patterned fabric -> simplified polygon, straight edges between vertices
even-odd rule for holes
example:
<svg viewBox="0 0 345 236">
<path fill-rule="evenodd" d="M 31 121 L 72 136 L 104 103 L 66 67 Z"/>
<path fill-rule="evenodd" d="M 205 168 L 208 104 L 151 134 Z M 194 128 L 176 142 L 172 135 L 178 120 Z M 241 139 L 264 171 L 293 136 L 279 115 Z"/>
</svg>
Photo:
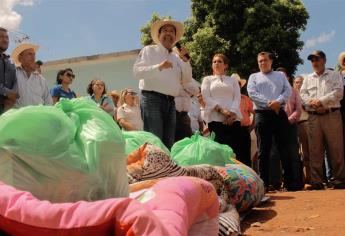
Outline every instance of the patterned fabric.
<svg viewBox="0 0 345 236">
<path fill-rule="evenodd" d="M 221 213 L 219 217 L 219 235 L 237 235 L 240 231 L 240 223 L 237 211 L 233 206 L 229 205 L 231 201 L 228 193 L 224 188 L 224 178 L 217 172 L 216 168 L 209 165 L 199 165 L 184 167 L 179 166 L 164 152 L 159 148 L 151 144 L 146 143 L 137 150 L 130 154 L 127 159 L 127 168 L 130 184 L 130 189 L 134 189 L 138 190 L 146 187 L 156 182 L 147 183 L 150 180 L 175 176 L 194 176 L 211 182 L 215 188 L 219 196 L 220 210 Z"/>
<path fill-rule="evenodd" d="M 180 176 L 192 176 L 201 178 L 210 182 L 213 184 L 218 194 L 221 194 L 223 187 L 223 179 L 218 173 L 216 169 L 209 165 L 200 165 L 185 167 L 180 167 L 171 159 L 169 155 L 164 152 L 159 148 L 151 144 L 146 143 L 136 151 L 129 155 L 127 161 L 127 172 L 130 177 L 129 181 L 130 184 L 135 182 L 147 180 L 167 177 Z"/>
<path fill-rule="evenodd" d="M 229 205 L 229 209 L 228 209 L 224 212 L 220 213 L 219 218 L 219 236 L 234 236 L 239 235 L 241 234 L 240 223 L 240 218 L 238 213 L 235 207 L 231 205 Z"/>
<path fill-rule="evenodd" d="M 245 165 L 241 164 L 231 164 L 224 167 L 216 167 L 219 174 L 223 176 L 224 180 L 224 185 L 225 189 L 230 195 L 229 199 L 232 204 L 236 206 L 237 209 L 240 213 L 258 205 L 264 196 L 264 186 L 263 182 L 260 178 L 255 172 L 255 171 Z"/>
</svg>

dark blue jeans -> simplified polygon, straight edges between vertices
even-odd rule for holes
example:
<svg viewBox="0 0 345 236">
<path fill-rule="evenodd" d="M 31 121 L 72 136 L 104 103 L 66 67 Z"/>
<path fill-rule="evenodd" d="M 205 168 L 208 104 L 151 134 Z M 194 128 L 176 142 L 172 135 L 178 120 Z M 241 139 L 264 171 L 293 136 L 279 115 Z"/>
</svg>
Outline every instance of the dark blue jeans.
<svg viewBox="0 0 345 236">
<path fill-rule="evenodd" d="M 141 115 L 143 120 L 144 126 L 144 130 L 152 133 L 159 137 L 166 147 L 170 150 L 174 143 L 176 122 L 176 110 L 175 106 L 174 97 L 151 91 L 144 91 L 144 89 L 141 93 L 141 98 L 140 102 L 141 110 Z"/>
<path fill-rule="evenodd" d="M 279 114 L 269 110 L 263 111 L 256 111 L 255 118 L 255 125 L 258 142 L 258 157 L 260 161 L 260 175 L 267 187 L 269 185 L 270 169 L 270 157 L 272 145 L 272 139 L 274 138 L 284 173 L 283 176 L 284 180 L 284 184 L 288 190 L 299 190 L 303 188 L 301 163 L 297 151 L 297 132 L 295 132 L 295 127 L 292 127 L 289 122 L 286 114 L 284 110 L 280 110 Z"/>
</svg>

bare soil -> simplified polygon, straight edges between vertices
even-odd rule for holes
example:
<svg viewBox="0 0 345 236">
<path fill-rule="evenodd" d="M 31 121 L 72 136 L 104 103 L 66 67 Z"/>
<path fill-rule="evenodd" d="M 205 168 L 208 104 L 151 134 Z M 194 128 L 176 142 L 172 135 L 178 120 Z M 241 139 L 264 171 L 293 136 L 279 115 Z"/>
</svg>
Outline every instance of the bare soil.
<svg viewBox="0 0 345 236">
<path fill-rule="evenodd" d="M 271 199 L 259 207 L 253 209 L 241 224 L 243 235 L 249 236 L 251 235 L 258 236 L 263 235 L 267 236 L 292 235 L 308 236 L 314 235 L 321 236 L 325 235 L 330 236 L 345 236 L 345 190 L 338 190 L 326 189 L 328 190 L 316 191 L 282 192 L 271 193 L 267 194 Z"/>
</svg>

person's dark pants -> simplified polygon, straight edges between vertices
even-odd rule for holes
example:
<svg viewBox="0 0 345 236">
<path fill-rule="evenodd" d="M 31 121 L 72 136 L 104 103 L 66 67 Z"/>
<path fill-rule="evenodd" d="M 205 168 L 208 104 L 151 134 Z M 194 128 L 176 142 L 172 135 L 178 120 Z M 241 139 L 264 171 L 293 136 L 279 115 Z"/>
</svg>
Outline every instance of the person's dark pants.
<svg viewBox="0 0 345 236">
<path fill-rule="evenodd" d="M 258 157 L 260 160 L 260 175 L 264 182 L 266 187 L 269 187 L 270 167 L 270 156 L 272 145 L 272 139 L 275 138 L 278 152 L 284 173 L 283 174 L 285 187 L 291 191 L 303 189 L 302 176 L 301 163 L 298 156 L 296 145 L 293 145 L 293 141 L 290 140 L 293 135 L 293 131 L 286 115 L 285 111 L 281 109 L 278 114 L 270 110 L 257 110 L 255 116 L 255 127 L 258 140 Z M 296 134 L 296 144 L 297 142 L 297 132 Z"/>
<path fill-rule="evenodd" d="M 184 111 L 180 112 L 176 111 L 176 125 L 175 138 L 175 142 L 181 140 L 186 137 L 191 137 L 193 133 L 191 127 L 191 121 L 189 116 L 187 112 Z"/>
<path fill-rule="evenodd" d="M 208 126 L 210 133 L 213 132 L 215 133 L 215 141 L 221 144 L 225 144 L 229 146 L 233 151 L 236 155 L 238 158 L 241 154 L 241 145 L 239 141 L 239 137 L 241 136 L 241 125 L 239 121 L 235 121 L 232 125 L 226 125 L 221 122 L 216 122 L 215 121 L 208 123 Z"/>
<path fill-rule="evenodd" d="M 169 150 L 171 148 L 174 142 L 175 131 L 176 119 L 176 113 L 175 106 L 174 97 L 156 92 L 152 91 L 147 91 L 143 90 L 141 93 L 140 105 L 141 109 L 141 115 L 143 120 L 144 126 L 144 130 L 152 133 L 159 137 L 164 144 Z"/>
<path fill-rule="evenodd" d="M 4 111 L 4 105 L 2 104 L 0 104 L 0 116 Z"/>
<path fill-rule="evenodd" d="M 272 145 L 270 155 L 270 170 L 269 168 L 270 175 L 270 179 L 269 183 L 276 189 L 280 189 L 280 187 L 283 181 L 282 176 L 282 170 L 280 158 L 278 149 L 275 138 L 273 137 L 272 141 Z"/>
<path fill-rule="evenodd" d="M 237 159 L 247 166 L 252 167 L 251 158 L 251 139 L 249 129 L 249 127 L 245 126 L 241 126 L 241 133 L 239 141 L 240 142 L 239 145 L 240 145 L 239 150 L 238 157 Z"/>
</svg>

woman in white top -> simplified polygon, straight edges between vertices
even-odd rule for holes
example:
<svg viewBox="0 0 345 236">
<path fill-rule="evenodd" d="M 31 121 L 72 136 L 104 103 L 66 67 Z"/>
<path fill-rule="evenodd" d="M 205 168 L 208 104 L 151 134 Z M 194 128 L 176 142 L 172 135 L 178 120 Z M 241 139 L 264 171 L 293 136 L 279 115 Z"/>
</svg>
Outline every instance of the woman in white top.
<svg viewBox="0 0 345 236">
<path fill-rule="evenodd" d="M 121 91 L 120 100 L 120 106 L 117 111 L 117 120 L 119 124 L 123 129 L 127 131 L 138 130 L 143 130 L 143 122 L 141 117 L 141 113 L 140 109 L 138 105 L 138 97 L 136 92 L 135 92 L 131 89 L 125 89 Z"/>
<path fill-rule="evenodd" d="M 237 156 L 239 156 L 241 152 L 241 123 L 242 115 L 240 109 L 240 105 L 241 95 L 238 81 L 234 78 L 226 75 L 229 65 L 229 60 L 224 54 L 216 54 L 213 58 L 212 63 L 213 75 L 204 77 L 202 82 L 201 91 L 206 104 L 204 111 L 204 118 L 208 124 L 209 131 L 215 133 L 215 141 L 216 141 L 222 144 L 226 144 L 231 147 Z"/>
</svg>

